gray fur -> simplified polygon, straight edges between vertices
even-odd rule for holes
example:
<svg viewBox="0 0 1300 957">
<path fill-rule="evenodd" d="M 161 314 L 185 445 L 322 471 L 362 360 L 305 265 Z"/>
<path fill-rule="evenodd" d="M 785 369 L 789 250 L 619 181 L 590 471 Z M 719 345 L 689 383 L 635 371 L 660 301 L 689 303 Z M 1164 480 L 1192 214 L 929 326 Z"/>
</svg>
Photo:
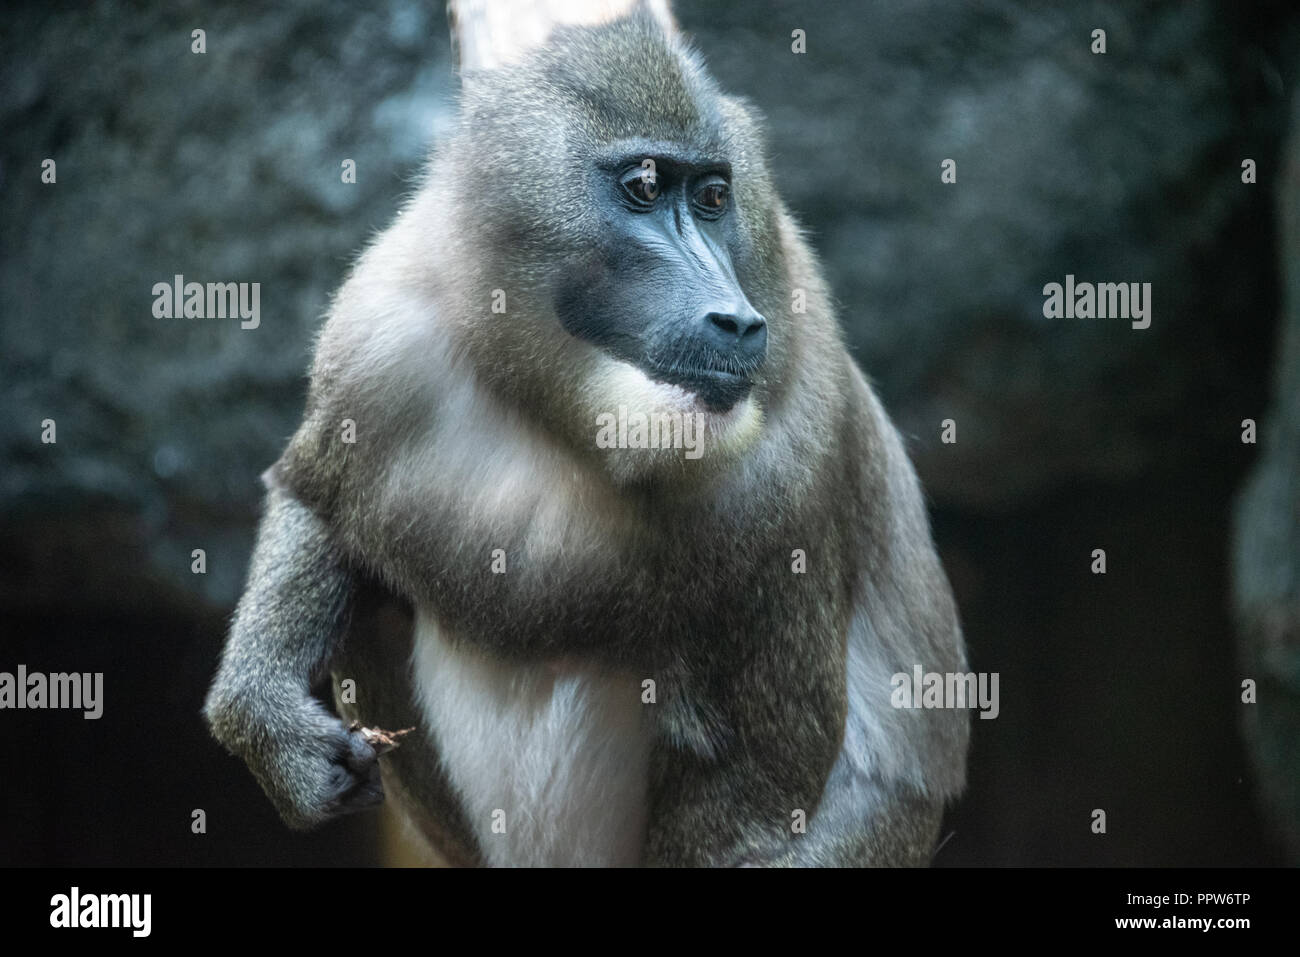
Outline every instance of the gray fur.
<svg viewBox="0 0 1300 957">
<path fill-rule="evenodd" d="M 336 815 L 379 803 L 382 797 L 376 753 L 358 732 L 351 732 L 310 694 L 311 685 L 321 676 L 347 624 L 355 582 L 319 519 L 302 505 L 277 490 L 270 491 L 245 594 L 239 604 L 218 675 L 203 710 L 214 735 L 233 752 L 243 756 L 287 823 L 296 828 L 310 828 Z"/>
<path fill-rule="evenodd" d="M 408 623 L 380 641 L 371 616 L 347 614 L 347 597 L 362 588 L 432 609 L 450 634 L 510 661 L 580 660 L 593 667 L 656 680 L 646 865 L 927 864 L 944 804 L 963 786 L 969 717 L 963 710 L 901 711 L 888 705 L 893 672 L 965 670 L 964 650 L 950 589 L 934 551 L 918 484 L 895 431 L 844 348 L 818 264 L 772 187 L 752 109 L 719 93 L 694 56 L 648 21 L 634 19 L 609 26 L 566 30 L 522 64 L 467 79 L 460 128 L 432 159 L 428 180 L 342 286 L 318 343 L 306 418 L 272 473 L 273 487 L 246 592 L 206 712 L 216 737 L 247 761 L 289 822 L 308 825 L 371 799 L 370 757 L 344 745 L 343 725 L 306 698 L 309 676 L 332 663 L 336 675 L 362 676 L 357 717 L 369 724 L 402 725 L 413 715 Z M 671 455 L 633 459 L 593 447 L 590 412 L 618 399 L 602 391 L 602 355 L 560 329 L 551 303 L 566 264 L 581 259 L 601 224 L 590 217 L 585 157 L 629 136 L 678 143 L 729 159 L 745 244 L 735 263 L 740 283 L 771 329 L 768 361 L 752 395 L 763 416 L 757 437 L 689 463 Z M 428 738 L 381 759 L 386 788 L 431 843 L 460 864 L 482 859 Z M 808 834 L 791 835 L 791 810 L 808 811 Z M 506 550 L 509 574 L 489 573 L 493 548 Z M 506 290 L 509 314 L 491 314 L 492 289 Z M 791 551 L 807 552 L 808 574 L 791 573 Z M 339 441 L 340 422 L 356 421 L 356 444 Z M 791 290 L 805 290 L 807 312 L 791 314 Z"/>
</svg>

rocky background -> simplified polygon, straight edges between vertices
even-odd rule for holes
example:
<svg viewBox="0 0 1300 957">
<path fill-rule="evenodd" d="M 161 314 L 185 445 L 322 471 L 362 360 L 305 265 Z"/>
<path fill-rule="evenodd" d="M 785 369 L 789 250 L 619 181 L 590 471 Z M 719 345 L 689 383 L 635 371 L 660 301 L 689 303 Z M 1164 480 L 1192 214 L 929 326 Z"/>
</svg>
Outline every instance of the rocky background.
<svg viewBox="0 0 1300 957">
<path fill-rule="evenodd" d="M 1018 3 L 768 4 L 690 0 L 674 7 L 721 82 L 765 111 L 777 182 L 823 256 L 852 347 L 911 443 L 967 629 L 973 668 L 1001 673 L 1002 716 L 976 723 L 970 792 L 952 814 L 939 864 L 1267 864 L 1300 861 L 1300 98 L 1300 16 L 1285 2 Z M 300 418 L 311 337 L 354 252 L 389 221 L 453 110 L 456 82 L 440 3 L 281 2 L 258 11 L 178 0 L 170 3 L 11 4 L 0 32 L 0 398 L 0 670 L 105 671 L 107 709 L 99 722 L 69 713 L 0 712 L 0 864 L 355 863 L 380 859 L 377 819 L 360 817 L 306 837 L 287 833 L 245 770 L 209 740 L 197 715 L 246 566 L 260 499 L 259 477 Z M 262 325 L 153 318 L 151 286 L 179 273 L 194 281 L 260 281 Z M 1153 283 L 1153 324 L 1143 331 L 1121 320 L 1044 319 L 1042 287 L 1065 278 Z M 1091 574 L 1092 549 L 1107 549 L 1107 574 Z M 208 834 L 191 834 L 192 809 L 207 811 Z M 941 419 L 957 422 L 957 443 L 939 442 Z M 1107 834 L 1091 833 L 1092 809 L 1107 810 Z M 40 442 L 43 419 L 57 422 L 57 445 Z M 1259 444 L 1242 442 L 1244 418 L 1258 422 Z M 791 53 L 791 30 L 806 30 L 807 53 Z M 1258 704 L 1241 703 L 1244 678 L 1257 682 Z M 206 574 L 191 573 L 192 549 L 206 550 Z M 41 183 L 43 159 L 57 161 L 57 183 Z M 356 160 L 356 184 L 340 182 L 342 160 Z M 939 181 L 946 158 L 957 160 L 957 183 Z M 206 30 L 206 54 L 190 52 L 194 28 Z M 1106 54 L 1090 52 L 1096 28 L 1106 30 Z M 1257 183 L 1241 182 L 1245 158 L 1256 161 Z"/>
</svg>

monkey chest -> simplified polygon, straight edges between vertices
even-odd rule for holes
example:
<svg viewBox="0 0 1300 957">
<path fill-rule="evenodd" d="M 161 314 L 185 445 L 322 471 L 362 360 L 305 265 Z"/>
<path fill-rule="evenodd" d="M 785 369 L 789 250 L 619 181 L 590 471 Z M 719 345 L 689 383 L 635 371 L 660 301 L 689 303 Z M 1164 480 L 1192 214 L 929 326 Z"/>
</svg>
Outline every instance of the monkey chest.
<svg viewBox="0 0 1300 957">
<path fill-rule="evenodd" d="M 426 730 L 435 740 L 444 768 L 486 863 L 495 866 L 632 866 L 640 860 L 646 825 L 648 771 L 651 735 L 635 676 L 613 677 L 595 672 L 507 661 L 450 639 L 426 610 L 417 610 L 413 658 L 415 697 Z"/>
</svg>

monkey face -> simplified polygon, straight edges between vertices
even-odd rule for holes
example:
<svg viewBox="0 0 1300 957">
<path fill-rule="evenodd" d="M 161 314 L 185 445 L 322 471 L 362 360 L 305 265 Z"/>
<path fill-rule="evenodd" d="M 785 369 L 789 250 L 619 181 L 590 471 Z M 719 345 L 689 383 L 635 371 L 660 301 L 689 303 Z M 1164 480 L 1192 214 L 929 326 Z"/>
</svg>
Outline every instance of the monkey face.
<svg viewBox="0 0 1300 957">
<path fill-rule="evenodd" d="M 433 166 L 418 219 L 435 224 L 450 216 L 463 225 L 440 253 L 451 263 L 436 279 L 453 290 L 441 311 L 454 318 L 452 352 L 468 356 L 480 381 L 544 434 L 597 461 L 622 483 L 720 475 L 760 440 L 767 411 L 790 394 L 792 359 L 812 329 L 808 321 L 791 322 L 783 305 L 790 289 L 782 257 L 782 213 L 765 165 L 756 113 L 717 90 L 693 58 L 646 24 L 625 21 L 593 32 L 557 32 L 550 46 L 512 70 L 486 71 L 467 82 L 459 129 Z M 702 448 L 636 444 L 636 419 L 643 416 L 676 434 L 688 421 L 706 436 Z M 657 49 L 653 66 L 628 60 L 629 38 L 633 49 Z M 618 447 L 611 447 L 602 429 L 612 415 L 618 420 Z"/>
<path fill-rule="evenodd" d="M 768 322 L 751 303 L 740 284 L 736 272 L 737 226 L 731 186 L 731 166 L 726 161 L 666 143 L 621 143 L 601 157 L 590 179 L 601 226 L 593 249 L 561 274 L 555 296 L 555 312 L 566 331 L 640 370 L 651 381 L 675 387 L 691 395 L 710 413 L 726 413 L 748 396 L 767 356 Z"/>
</svg>

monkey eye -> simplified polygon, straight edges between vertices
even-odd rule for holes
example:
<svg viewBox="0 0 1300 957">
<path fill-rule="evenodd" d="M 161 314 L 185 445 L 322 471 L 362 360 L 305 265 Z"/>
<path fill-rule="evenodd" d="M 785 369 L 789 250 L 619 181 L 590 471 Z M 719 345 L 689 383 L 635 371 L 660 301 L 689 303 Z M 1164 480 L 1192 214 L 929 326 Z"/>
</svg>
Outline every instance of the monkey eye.
<svg viewBox="0 0 1300 957">
<path fill-rule="evenodd" d="M 696 208 L 701 214 L 707 217 L 718 217 L 726 210 L 729 200 L 730 189 L 727 183 L 719 177 L 713 177 L 701 185 L 695 192 L 693 201 Z"/>
<path fill-rule="evenodd" d="M 622 181 L 622 188 L 635 206 L 642 207 L 650 207 L 655 203 L 662 191 L 662 184 L 658 173 L 653 169 L 642 166 L 638 166 L 623 176 Z"/>
</svg>

